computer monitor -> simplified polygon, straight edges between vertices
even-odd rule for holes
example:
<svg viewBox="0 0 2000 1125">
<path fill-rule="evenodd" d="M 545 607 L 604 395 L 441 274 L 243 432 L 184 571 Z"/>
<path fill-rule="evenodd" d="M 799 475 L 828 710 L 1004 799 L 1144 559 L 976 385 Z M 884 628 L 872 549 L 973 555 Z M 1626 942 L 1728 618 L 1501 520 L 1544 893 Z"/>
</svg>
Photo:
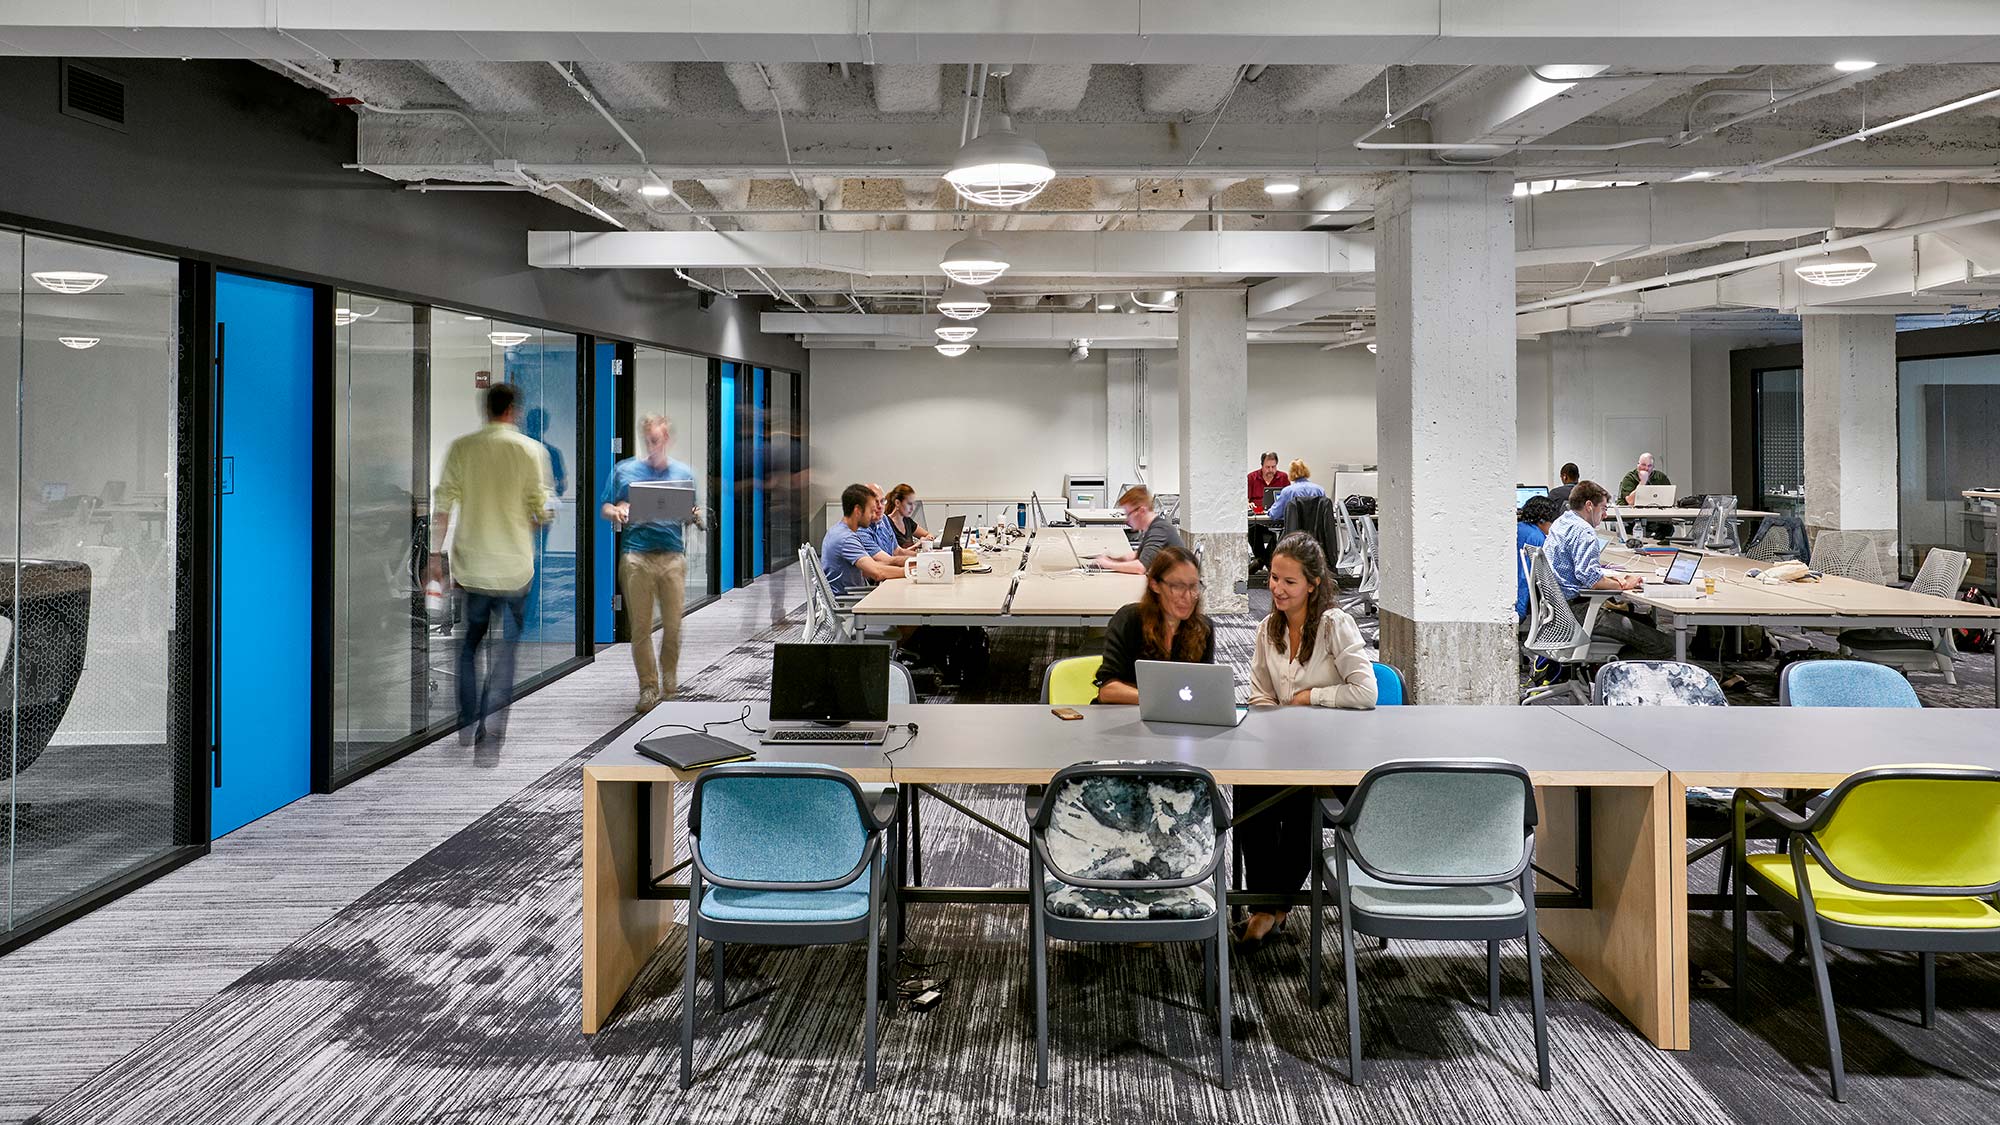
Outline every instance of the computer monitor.
<svg viewBox="0 0 2000 1125">
<path fill-rule="evenodd" d="M 1518 509 L 1526 503 L 1528 499 L 1538 496 L 1546 496 L 1548 492 L 1548 487 L 1544 485 L 1516 485 L 1516 508 Z"/>
<path fill-rule="evenodd" d="M 771 690 L 770 719 L 775 722 L 805 722 L 833 725 L 855 722 L 884 722 L 888 715 L 890 645 L 884 644 L 820 644 L 784 643 L 774 645 Z"/>
<path fill-rule="evenodd" d="M 1263 490 L 1261 504 L 1262 509 L 1267 512 L 1272 508 L 1282 489 L 1266 486 Z"/>
</svg>

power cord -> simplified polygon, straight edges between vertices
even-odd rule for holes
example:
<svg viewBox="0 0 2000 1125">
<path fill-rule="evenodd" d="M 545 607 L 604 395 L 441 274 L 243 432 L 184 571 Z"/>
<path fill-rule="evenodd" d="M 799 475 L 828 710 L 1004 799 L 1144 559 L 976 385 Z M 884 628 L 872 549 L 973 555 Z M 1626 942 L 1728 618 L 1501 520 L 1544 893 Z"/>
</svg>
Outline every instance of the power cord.
<svg viewBox="0 0 2000 1125">
<path fill-rule="evenodd" d="M 891 724 L 890 730 L 899 725 L 906 728 L 908 732 L 902 743 L 893 749 L 884 750 L 884 757 L 889 766 L 891 786 L 896 786 L 894 755 L 908 748 L 917 738 L 919 731 L 918 724 L 912 722 L 905 724 Z"/>
<path fill-rule="evenodd" d="M 659 724 L 647 731 L 640 737 L 641 741 L 661 730 L 676 729 L 702 734 L 709 734 L 712 727 L 734 724 L 741 724 L 748 733 L 759 735 L 767 733 L 766 729 L 753 727 L 747 721 L 752 709 L 746 705 L 738 716 L 734 718 L 704 722 L 698 726 L 686 724 L 670 723 Z"/>
</svg>

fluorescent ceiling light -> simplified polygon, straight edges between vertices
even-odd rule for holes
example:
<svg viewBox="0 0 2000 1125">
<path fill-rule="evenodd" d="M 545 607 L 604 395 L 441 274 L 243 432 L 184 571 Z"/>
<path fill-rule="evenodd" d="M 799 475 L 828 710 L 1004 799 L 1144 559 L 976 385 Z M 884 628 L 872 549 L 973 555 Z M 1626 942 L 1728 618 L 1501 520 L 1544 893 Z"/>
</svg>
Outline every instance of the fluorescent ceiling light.
<svg viewBox="0 0 2000 1125">
<path fill-rule="evenodd" d="M 975 233 L 955 243 L 948 249 L 940 263 L 940 268 L 951 280 L 967 285 L 982 285 L 1000 277 L 1010 266 L 997 245 Z"/>
<path fill-rule="evenodd" d="M 63 336 L 58 338 L 59 342 L 66 347 L 75 350 L 86 350 L 95 346 L 100 342 L 100 338 L 83 336 Z"/>
<path fill-rule="evenodd" d="M 1802 279 L 1812 284 L 1828 287 L 1840 287 L 1859 281 L 1875 270 L 1876 264 L 1866 248 L 1858 246 L 1800 260 L 1794 265 L 1793 272 Z"/>
<path fill-rule="evenodd" d="M 1162 291 L 1135 291 L 1130 294 L 1132 300 L 1138 307 L 1151 311 L 1171 311 L 1176 307 L 1177 291 L 1171 290 Z"/>
<path fill-rule="evenodd" d="M 1267 177 L 1264 182 L 1264 190 L 1271 195 L 1291 195 L 1300 192 L 1301 184 L 1297 177 L 1287 176 Z"/>
<path fill-rule="evenodd" d="M 1095 299 L 1095 309 L 1099 312 L 1112 312 L 1117 310 L 1118 302 L 1116 298 L 1109 295 L 1100 294 Z"/>
<path fill-rule="evenodd" d="M 1673 182 L 1684 182 L 1705 179 L 1713 176 L 1717 173 L 1711 170 L 1702 169 L 1694 170 L 1674 178 Z"/>
<path fill-rule="evenodd" d="M 509 348 L 519 345 L 530 338 L 531 333 L 514 331 L 495 331 L 488 334 L 488 338 L 491 343 L 502 348 Z"/>
<path fill-rule="evenodd" d="M 484 316 L 471 314 L 464 314 L 463 319 L 467 321 L 481 321 L 486 319 Z"/>
<path fill-rule="evenodd" d="M 639 189 L 642 196 L 650 198 L 664 198 L 673 195 L 673 190 L 669 185 L 658 183 L 645 183 Z"/>
<path fill-rule="evenodd" d="M 954 320 L 966 321 L 975 319 L 985 314 L 991 307 L 991 302 L 981 290 L 966 285 L 954 285 L 947 289 L 938 302 L 938 310 L 944 315 Z"/>
<path fill-rule="evenodd" d="M 956 357 L 962 355 L 968 351 L 971 345 L 966 343 L 940 343 L 935 346 L 935 350 L 941 355 L 947 357 Z"/>
<path fill-rule="evenodd" d="M 32 278 L 46 289 L 56 293 L 71 294 L 87 293 L 97 288 L 108 279 L 106 274 L 88 271 L 58 270 L 31 273 Z"/>
<path fill-rule="evenodd" d="M 1847 59 L 1837 61 L 1833 64 L 1836 70 L 1848 73 L 1860 72 L 1876 68 L 1877 62 L 1870 60 Z"/>
<path fill-rule="evenodd" d="M 997 119 L 997 127 L 967 142 L 944 177 L 965 200 L 989 206 L 1012 206 L 1033 200 L 1055 176 L 1044 149 L 1033 141 L 1013 131 L 1009 117 L 1000 114 Z"/>
<path fill-rule="evenodd" d="M 939 323 L 934 329 L 934 333 L 943 343 L 962 343 L 972 338 L 979 330 L 977 326 L 948 319 Z"/>
</svg>

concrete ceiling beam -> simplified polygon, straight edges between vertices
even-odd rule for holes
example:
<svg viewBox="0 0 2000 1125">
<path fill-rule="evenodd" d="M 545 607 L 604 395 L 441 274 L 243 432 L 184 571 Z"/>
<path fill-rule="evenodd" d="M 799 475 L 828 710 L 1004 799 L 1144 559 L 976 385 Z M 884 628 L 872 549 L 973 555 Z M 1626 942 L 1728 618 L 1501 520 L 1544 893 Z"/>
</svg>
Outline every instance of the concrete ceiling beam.
<svg viewBox="0 0 2000 1125">
<path fill-rule="evenodd" d="M 1382 72 L 1384 67 L 1364 64 L 1317 66 L 1289 66 L 1272 70 L 1261 80 L 1275 83 L 1279 108 L 1285 113 L 1323 113 L 1335 110 L 1360 92 Z"/>
<path fill-rule="evenodd" d="M 1143 68 L 1141 79 L 1141 101 L 1146 112 L 1156 114 L 1212 114 L 1232 92 L 1242 68 L 1238 65 L 1150 65 Z"/>
<path fill-rule="evenodd" d="M 943 108 L 943 67 L 936 64 L 884 64 L 867 69 L 873 81 L 875 106 L 883 113 L 937 113 Z"/>
<path fill-rule="evenodd" d="M 1500 68 L 1489 81 L 1477 84 L 1433 107 L 1430 113 L 1432 143 L 1510 143 L 1537 140 L 1596 113 L 1651 84 L 1650 78 L 1636 77 L 1626 80 L 1599 80 L 1553 83 L 1538 78 L 1526 68 Z M 1592 78 L 1612 69 L 1602 65 L 1561 67 L 1565 76 Z"/>
<path fill-rule="evenodd" d="M 676 109 L 675 85 L 675 65 L 670 63 L 631 63 L 585 62 L 578 65 L 591 87 L 611 110 L 630 112 L 663 112 Z"/>
<path fill-rule="evenodd" d="M 1088 64 L 1038 64 L 1017 66 L 1005 81 L 1006 99 L 1009 108 L 1027 112 L 1073 112 L 1082 105 L 1092 76 L 1092 66 Z"/>
<path fill-rule="evenodd" d="M 563 84 L 559 76 L 544 62 L 490 62 L 451 60 L 433 60 L 421 64 L 474 113 L 507 116 L 523 116 L 547 112 L 549 108 L 563 104 L 558 99 L 575 97 Z"/>
</svg>

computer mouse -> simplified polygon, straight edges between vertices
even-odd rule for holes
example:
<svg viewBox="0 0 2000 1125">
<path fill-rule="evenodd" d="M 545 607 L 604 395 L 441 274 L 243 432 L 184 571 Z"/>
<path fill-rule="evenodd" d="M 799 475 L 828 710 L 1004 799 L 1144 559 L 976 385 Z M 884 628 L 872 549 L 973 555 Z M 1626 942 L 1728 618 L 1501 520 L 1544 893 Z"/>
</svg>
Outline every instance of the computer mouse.
<svg viewBox="0 0 2000 1125">
<path fill-rule="evenodd" d="M 1757 578 L 1761 572 L 1761 568 L 1750 568 L 1745 571 L 1746 578 Z"/>
</svg>

